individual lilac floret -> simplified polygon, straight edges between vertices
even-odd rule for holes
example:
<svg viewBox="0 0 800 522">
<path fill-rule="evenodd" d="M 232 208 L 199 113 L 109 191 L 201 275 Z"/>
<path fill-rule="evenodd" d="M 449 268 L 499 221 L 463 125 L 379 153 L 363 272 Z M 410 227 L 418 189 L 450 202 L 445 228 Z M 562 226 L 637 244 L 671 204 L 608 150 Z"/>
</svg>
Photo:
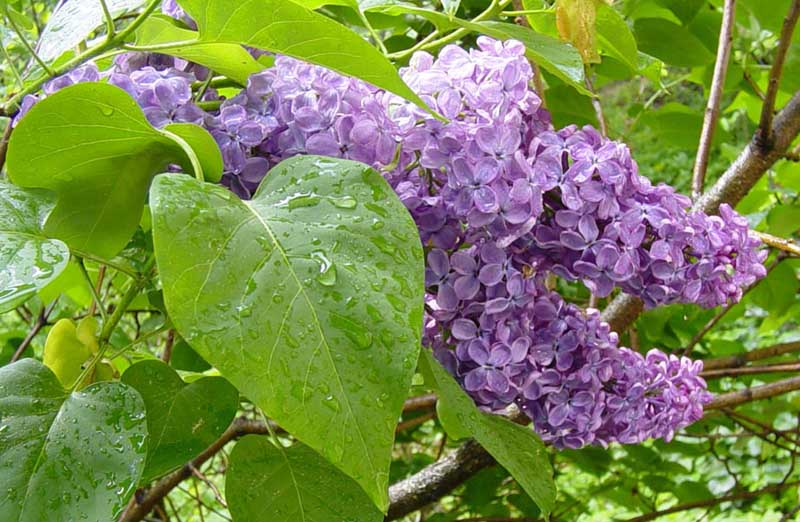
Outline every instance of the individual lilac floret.
<svg viewBox="0 0 800 522">
<path fill-rule="evenodd" d="M 177 0 L 163 0 L 162 5 L 162 13 L 184 23 L 189 27 L 193 29 L 197 28 L 196 22 L 190 17 L 188 15 L 184 9 L 178 5 Z"/>
</svg>

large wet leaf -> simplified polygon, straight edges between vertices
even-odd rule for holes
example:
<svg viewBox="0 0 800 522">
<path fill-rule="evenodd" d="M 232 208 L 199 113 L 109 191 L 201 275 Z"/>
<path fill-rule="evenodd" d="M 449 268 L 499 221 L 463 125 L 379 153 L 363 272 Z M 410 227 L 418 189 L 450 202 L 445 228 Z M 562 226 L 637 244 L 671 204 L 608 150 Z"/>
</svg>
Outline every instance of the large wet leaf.
<svg viewBox="0 0 800 522">
<path fill-rule="evenodd" d="M 424 107 L 424 103 L 401 79 L 394 65 L 374 47 L 353 31 L 333 20 L 288 0 L 242 0 L 236 3 L 234 8 L 229 0 L 180 0 L 179 2 L 197 23 L 201 42 L 213 42 L 242 44 L 290 56 L 326 67 L 346 75 L 356 77 L 393 93 Z"/>
<path fill-rule="evenodd" d="M 143 402 L 136 391 L 122 383 L 98 383 L 71 394 L 64 391 L 55 375 L 46 367 L 34 359 L 25 359 L 0 369 L 0 492 L 0 520 L 7 522 L 41 522 L 46 520 L 98 522 L 113 520 L 126 504 L 136 485 L 145 463 L 147 434 Z"/>
<path fill-rule="evenodd" d="M 171 163 L 187 163 L 185 152 L 177 143 L 151 126 L 134 100 L 121 88 L 101 83 L 81 83 L 64 89 L 40 101 L 20 121 L 10 139 L 7 162 L 8 176 L 14 184 L 24 187 L 46 188 L 55 192 L 58 199 L 44 226 L 45 235 L 63 240 L 72 249 L 108 258 L 112 257 L 122 249 L 131 237 L 139 224 L 149 183 L 153 175 L 164 170 Z M 221 162 L 206 158 L 219 154 L 207 132 L 201 129 L 189 132 L 186 125 L 179 125 L 175 130 L 185 142 L 202 150 L 201 164 L 221 166 Z M 221 173 L 208 172 L 211 178 Z"/>
<path fill-rule="evenodd" d="M 90 36 L 94 30 L 104 24 L 105 16 L 99 0 L 71 0 L 67 2 L 60 2 L 58 7 L 49 18 L 38 43 L 38 53 L 41 58 L 47 61 L 54 60 L 67 51 L 74 48 Z M 146 0 L 105 0 L 110 12 L 114 16 L 139 8 L 145 4 Z"/>
<path fill-rule="evenodd" d="M 230 465 L 226 477 L 226 496 L 234 522 L 327 522 L 336 521 L 359 522 L 379 522 L 383 520 L 383 516 L 360 487 L 350 478 L 343 474 L 314 451 L 303 444 L 297 443 L 289 448 L 278 448 L 265 437 L 250 435 L 239 441 L 230 456 Z"/>
<path fill-rule="evenodd" d="M 428 385 L 435 389 L 447 413 L 442 420 L 451 422 L 452 428 L 445 424 L 449 434 L 463 435 L 468 434 L 476 439 L 517 481 L 545 514 L 553 510 L 556 492 L 553 480 L 553 473 L 547 452 L 542 442 L 530 427 L 523 427 L 503 417 L 482 412 L 478 408 L 428 350 L 422 350 L 420 361 L 420 368 Z"/>
<path fill-rule="evenodd" d="M 222 187 L 200 183 L 187 176 L 162 175 L 156 178 L 150 193 L 155 249 L 167 308 L 177 329 L 192 347 L 284 428 L 317 451 L 359 482 L 380 508 L 387 508 L 388 469 L 395 425 L 413 375 L 420 340 L 423 297 L 423 259 L 417 229 L 407 211 L 384 179 L 364 164 L 305 155 L 285 161 L 269 172 L 252 201 L 244 202 Z"/>
<path fill-rule="evenodd" d="M 63 242 L 45 237 L 41 228 L 55 204 L 55 197 L 44 191 L 23 190 L 0 181 L 0 313 L 10 310 L 21 304 L 54 279 L 65 269 L 69 260 L 69 250 Z"/>
<path fill-rule="evenodd" d="M 239 402 L 238 391 L 222 377 L 203 377 L 189 384 L 185 383 L 173 369 L 158 359 L 138 362 L 126 370 L 122 377 L 122 381 L 136 389 L 145 401 L 149 434 L 147 463 L 143 476 L 143 484 L 184 464 L 214 442 L 230 424 L 236 413 Z"/>
</svg>

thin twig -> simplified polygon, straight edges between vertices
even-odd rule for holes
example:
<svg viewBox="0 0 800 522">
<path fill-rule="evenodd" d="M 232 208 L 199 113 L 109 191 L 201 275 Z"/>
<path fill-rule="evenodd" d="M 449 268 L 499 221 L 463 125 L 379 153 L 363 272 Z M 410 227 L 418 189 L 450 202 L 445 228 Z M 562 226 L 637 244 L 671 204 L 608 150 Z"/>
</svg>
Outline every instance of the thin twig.
<svg viewBox="0 0 800 522">
<path fill-rule="evenodd" d="M 226 502 L 219 490 L 214 483 L 210 480 L 201 472 L 195 467 L 190 464 L 191 473 L 197 478 L 204 482 L 212 491 L 216 499 L 219 504 L 226 508 L 228 507 Z"/>
<path fill-rule="evenodd" d="M 27 39 L 24 34 L 15 21 L 10 15 L 6 6 L 4 6 L 4 10 L 5 16 L 9 24 L 26 49 L 47 74 L 51 77 L 55 76 L 54 71 L 49 67 L 47 63 L 43 61 L 36 51 Z"/>
<path fill-rule="evenodd" d="M 434 408 L 437 401 L 437 396 L 434 394 L 426 394 L 419 396 L 411 397 L 405 400 L 403 410 L 404 413 Z"/>
<path fill-rule="evenodd" d="M 746 352 L 739 354 L 704 360 L 704 371 L 735 368 L 744 366 L 750 362 L 767 359 L 780 356 L 786 354 L 800 351 L 800 342 L 790 342 L 775 345 Z"/>
<path fill-rule="evenodd" d="M 428 412 L 400 423 L 396 427 L 395 432 L 398 433 L 417 427 L 432 419 L 436 418 L 436 411 L 431 411 L 433 412 Z"/>
<path fill-rule="evenodd" d="M 791 239 L 782 238 L 766 233 L 751 230 L 750 235 L 758 239 L 768 246 L 788 253 L 794 256 L 800 256 L 800 246 Z"/>
<path fill-rule="evenodd" d="M 58 298 L 57 298 L 49 305 L 42 308 L 36 322 L 23 340 L 17 348 L 10 360 L 11 364 L 19 359 L 35 337 L 48 322 L 49 317 L 57 304 Z"/>
<path fill-rule="evenodd" d="M 764 101 L 766 97 L 764 93 L 755 81 L 750 73 L 745 69 L 743 72 L 743 76 L 745 80 L 748 84 L 753 90 L 757 97 Z"/>
<path fill-rule="evenodd" d="M 742 375 L 753 375 L 773 373 L 789 373 L 800 372 L 800 363 L 792 364 L 758 365 L 755 366 L 736 368 L 723 369 L 704 371 L 699 375 L 705 379 L 729 377 L 734 377 Z"/>
<path fill-rule="evenodd" d="M 161 360 L 166 363 L 169 363 L 171 359 L 173 346 L 174 346 L 175 334 L 174 328 L 168 331 L 167 338 L 165 344 L 164 349 L 161 355 Z"/>
<path fill-rule="evenodd" d="M 626 520 L 625 522 L 648 522 L 666 515 L 674 513 L 717 505 L 726 502 L 738 500 L 742 500 L 754 498 L 764 494 L 778 492 L 793 486 L 800 484 L 800 480 L 789 483 L 772 485 L 753 491 L 743 491 L 720 497 L 677 505 L 667 509 L 646 514 Z"/>
<path fill-rule="evenodd" d="M 107 41 L 113 39 L 115 32 L 115 24 L 114 19 L 111 13 L 107 4 L 106 0 L 99 0 L 104 16 L 106 23 Z"/>
<path fill-rule="evenodd" d="M 692 184 L 692 195 L 695 200 L 702 194 L 711 146 L 719 115 L 721 101 L 730 55 L 733 38 L 733 30 L 735 23 L 735 0 L 725 0 L 723 8 L 723 17 L 719 37 L 715 66 L 698 147 L 698 151 L 694 165 Z"/>
<path fill-rule="evenodd" d="M 161 480 L 146 493 L 142 498 L 131 504 L 121 516 L 118 522 L 137 522 L 142 520 L 153 508 L 157 503 L 174 489 L 184 480 L 192 476 L 192 469 L 200 468 L 203 464 L 219 452 L 226 445 L 233 440 L 248 434 L 268 434 L 269 430 L 264 422 L 241 418 L 237 418 L 219 439 L 191 461 L 177 471 Z"/>
<path fill-rule="evenodd" d="M 92 280 L 85 266 L 83 258 L 78 258 L 78 265 L 83 278 L 90 291 L 92 297 L 92 301 L 88 313 L 89 316 L 93 316 L 98 308 L 103 321 L 107 321 L 107 314 L 102 299 L 99 292 L 102 287 L 102 280 L 103 272 L 99 273 L 97 282 L 93 281 Z"/>
<path fill-rule="evenodd" d="M 24 81 L 19 71 L 14 63 L 12 58 L 8 51 L 4 45 L 0 45 L 0 50 L 2 50 L 3 55 L 8 63 L 10 69 L 18 85 L 18 87 L 23 88 L 24 86 Z"/>
<path fill-rule="evenodd" d="M 774 60 L 770 71 L 767 90 L 762 108 L 759 126 L 756 132 L 756 142 L 762 150 L 767 150 L 772 147 L 772 123 L 777 95 L 787 53 L 790 47 L 793 33 L 800 14 L 800 0 L 793 0 L 788 13 L 784 19 Z"/>
<path fill-rule="evenodd" d="M 704 410 L 709 411 L 717 409 L 728 408 L 757 400 L 767 399 L 793 391 L 800 390 L 800 375 L 763 385 L 751 387 L 715 396 L 709 403 L 704 406 Z"/>
<path fill-rule="evenodd" d="M 584 83 L 586 87 L 592 94 L 591 100 L 602 136 L 607 137 L 608 135 L 608 128 L 601 103 L 599 97 L 597 97 L 591 77 L 591 69 L 588 64 L 584 64 Z"/>
</svg>

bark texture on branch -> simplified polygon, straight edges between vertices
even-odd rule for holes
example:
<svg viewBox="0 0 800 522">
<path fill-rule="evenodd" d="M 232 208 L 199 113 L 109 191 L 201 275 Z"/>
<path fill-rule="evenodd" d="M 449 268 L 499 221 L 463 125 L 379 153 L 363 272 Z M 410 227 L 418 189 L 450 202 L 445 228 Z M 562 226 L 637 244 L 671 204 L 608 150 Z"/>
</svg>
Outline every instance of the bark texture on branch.
<svg viewBox="0 0 800 522">
<path fill-rule="evenodd" d="M 403 480 L 392 485 L 389 490 L 390 506 L 385 521 L 395 520 L 415 511 L 426 505 L 438 500 L 481 470 L 495 463 L 494 458 L 474 440 L 470 439 L 458 448 L 435 463 L 428 466 L 419 472 Z"/>
<path fill-rule="evenodd" d="M 800 376 L 796 376 L 767 384 L 748 388 L 715 396 L 710 403 L 706 404 L 704 408 L 706 411 L 737 406 L 752 401 L 765 399 L 787 393 L 793 391 L 800 390 Z"/>
<path fill-rule="evenodd" d="M 792 142 L 800 132 L 800 92 L 797 92 L 775 118 L 771 146 L 765 150 L 759 147 L 755 140 L 751 141 L 732 164 L 713 186 L 693 205 L 692 209 L 712 214 L 717 212 L 721 204 L 726 203 L 734 206 L 746 195 L 769 168 L 785 154 Z M 613 331 L 623 331 L 634 322 L 642 310 L 642 301 L 629 295 L 621 294 L 611 301 L 602 314 L 602 319 L 610 324 Z"/>
<path fill-rule="evenodd" d="M 771 358 L 794 352 L 800 351 L 800 342 L 789 342 L 738 354 L 710 359 L 704 361 L 704 370 L 712 370 L 734 368 L 738 368 L 743 366 L 750 362 Z"/>
<path fill-rule="evenodd" d="M 733 30 L 735 23 L 735 0 L 725 0 L 723 11 L 723 16 L 718 43 L 717 54 L 709 96 L 705 112 L 698 150 L 693 170 L 692 187 L 692 198 L 696 200 L 703 192 L 705 176 L 708 164 L 708 160 L 719 115 L 721 102 L 733 38 Z"/>
</svg>

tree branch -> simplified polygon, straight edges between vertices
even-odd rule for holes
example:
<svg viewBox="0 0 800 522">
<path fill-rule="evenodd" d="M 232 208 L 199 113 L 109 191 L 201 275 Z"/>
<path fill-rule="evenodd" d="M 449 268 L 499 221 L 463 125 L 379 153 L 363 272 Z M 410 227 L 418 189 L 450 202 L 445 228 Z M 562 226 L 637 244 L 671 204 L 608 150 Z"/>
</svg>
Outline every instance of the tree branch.
<svg viewBox="0 0 800 522">
<path fill-rule="evenodd" d="M 725 0 L 723 11 L 723 17 L 719 37 L 716 60 L 702 129 L 696 158 L 693 171 L 692 188 L 692 196 L 694 200 L 698 199 L 702 193 L 708 164 L 709 155 L 718 118 L 725 79 L 728 67 L 733 36 L 733 32 L 735 13 L 735 0 Z"/>
<path fill-rule="evenodd" d="M 788 239 L 779 237 L 766 233 L 751 230 L 749 234 L 770 247 L 795 256 L 800 257 L 800 246 L 792 239 Z"/>
<path fill-rule="evenodd" d="M 783 156 L 800 131 L 800 92 L 797 92 L 775 118 L 772 145 L 767 149 L 761 149 L 753 138 L 733 163 L 713 186 L 693 205 L 692 210 L 701 211 L 712 214 L 717 212 L 721 203 L 737 204 L 773 164 Z M 642 302 L 637 298 L 626 294 L 622 294 L 613 299 L 602 313 L 602 319 L 610 324 L 613 331 L 624 331 L 638 316 L 642 310 Z"/>
<path fill-rule="evenodd" d="M 786 56 L 792 40 L 792 35 L 800 14 L 800 0 L 793 0 L 789 10 L 784 20 L 775 57 L 770 71 L 768 85 L 762 109 L 759 126 L 756 133 L 756 143 L 762 150 L 769 151 L 772 147 L 772 137 L 773 133 L 772 122 L 778 90 Z"/>
<path fill-rule="evenodd" d="M 700 372 L 700 376 L 707 380 L 712 378 L 733 377 L 741 375 L 752 375 L 772 373 L 791 373 L 800 372 L 800 363 L 789 364 L 758 365 L 747 367 L 719 369 Z"/>
<path fill-rule="evenodd" d="M 395 520 L 441 498 L 481 470 L 495 463 L 493 457 L 475 441 L 470 439 L 448 455 L 417 473 L 403 480 L 392 485 L 389 489 L 390 506 L 385 521 Z"/>
<path fill-rule="evenodd" d="M 185 464 L 182 468 L 163 479 L 145 493 L 143 497 L 132 502 L 119 518 L 119 522 L 138 522 L 142 520 L 154 509 L 156 505 L 184 480 L 193 475 L 193 470 L 200 467 L 217 453 L 228 443 L 247 434 L 268 434 L 269 430 L 266 423 L 242 418 L 237 418 L 220 438 L 189 463 Z"/>
<path fill-rule="evenodd" d="M 715 396 L 709 403 L 704 406 L 704 411 L 708 411 L 736 406 L 749 402 L 773 397 L 793 391 L 800 390 L 800 375 L 763 385 L 751 387 Z"/>
<path fill-rule="evenodd" d="M 430 409 L 436 406 L 437 398 L 435 394 L 420 395 L 422 396 L 411 397 L 407 399 L 404 404 L 403 411 L 405 413 L 426 409 Z"/>
<path fill-rule="evenodd" d="M 744 491 L 720 497 L 677 505 L 660 511 L 656 511 L 626 520 L 625 522 L 647 522 L 669 514 L 695 509 L 715 506 L 724 502 L 749 499 L 757 497 L 764 494 L 778 492 L 800 484 L 800 480 L 794 482 L 771 485 L 754 491 Z"/>
<path fill-rule="evenodd" d="M 48 306 L 42 308 L 34 325 L 20 344 L 15 351 L 10 360 L 11 364 L 19 359 L 35 337 L 48 322 L 49 317 L 57 303 L 58 299 L 56 299 Z"/>
<path fill-rule="evenodd" d="M 750 362 L 771 358 L 790 353 L 800 351 L 800 342 L 789 342 L 758 349 L 731 356 L 727 356 L 710 359 L 703 361 L 704 365 L 704 371 L 735 368 L 744 366 Z"/>
</svg>

